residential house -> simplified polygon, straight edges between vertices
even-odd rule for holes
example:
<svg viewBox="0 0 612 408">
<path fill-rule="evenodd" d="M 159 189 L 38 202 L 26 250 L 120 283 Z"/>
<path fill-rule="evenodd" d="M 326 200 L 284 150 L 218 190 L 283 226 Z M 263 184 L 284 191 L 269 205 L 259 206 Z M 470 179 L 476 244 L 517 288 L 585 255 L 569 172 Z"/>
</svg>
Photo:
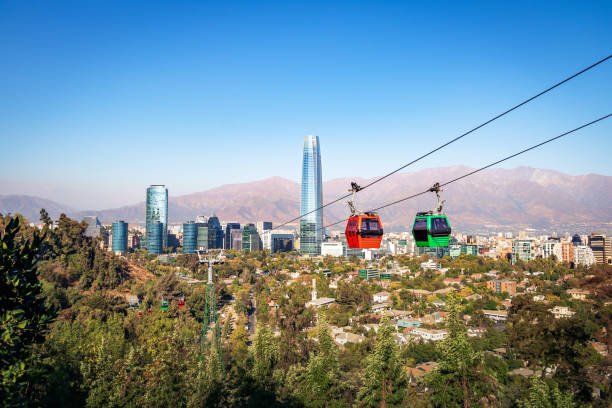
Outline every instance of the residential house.
<svg viewBox="0 0 612 408">
<path fill-rule="evenodd" d="M 347 332 L 343 332 L 337 335 L 336 334 L 335 340 L 338 344 L 343 345 L 347 343 L 361 343 L 364 339 L 365 341 L 365 337 L 357 334 Z"/>
<path fill-rule="evenodd" d="M 591 293 L 587 290 L 579 289 L 569 289 L 571 290 L 567 290 L 567 294 L 570 295 L 572 299 L 585 300 L 590 294 Z"/>
<path fill-rule="evenodd" d="M 412 335 L 419 337 L 425 341 L 432 342 L 443 340 L 448 335 L 448 331 L 444 329 L 433 329 L 417 328 L 412 331 Z"/>
<path fill-rule="evenodd" d="M 561 306 L 555 306 L 554 308 L 549 311 L 554 315 L 555 319 L 567 318 L 571 317 L 575 314 L 569 307 Z"/>
<path fill-rule="evenodd" d="M 379 292 L 374 294 L 373 297 L 373 303 L 379 303 L 388 302 L 389 300 L 390 293 L 385 291 L 381 292 Z"/>
<path fill-rule="evenodd" d="M 508 311 L 490 310 L 483 310 L 483 312 L 484 316 L 494 321 L 506 321 L 508 316 Z"/>
</svg>

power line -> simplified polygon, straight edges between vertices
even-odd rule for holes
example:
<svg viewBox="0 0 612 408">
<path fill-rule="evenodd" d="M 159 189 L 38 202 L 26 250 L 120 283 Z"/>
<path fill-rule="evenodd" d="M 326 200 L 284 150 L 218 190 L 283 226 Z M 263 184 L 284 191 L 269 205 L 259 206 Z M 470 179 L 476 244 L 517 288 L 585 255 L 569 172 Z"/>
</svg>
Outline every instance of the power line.
<svg viewBox="0 0 612 408">
<path fill-rule="evenodd" d="M 570 134 L 594 124 L 612 116 L 612 113 L 606 115 L 587 123 L 537 144 L 499 160 L 455 178 L 441 184 L 440 183 L 440 188 L 465 178 L 515 157 L 542 146 Z M 368 211 L 374 212 L 420 196 L 429 193 L 430 189 L 428 189 L 381 206 Z M 348 218 L 347 218 L 325 226 L 320 229 L 323 229 L 348 221 Z"/>
<path fill-rule="evenodd" d="M 502 117 L 524 105 L 532 101 L 571 80 L 577 77 L 595 67 L 612 58 L 612 54 L 570 76 L 548 88 L 529 98 L 477 126 L 421 156 L 362 187 L 361 191 L 383 180 L 413 164 L 457 141 L 483 127 Z M 280 228 L 307 215 L 311 214 L 328 206 L 336 203 L 351 196 L 352 193 L 348 193 L 311 211 L 289 220 L 271 229 L 274 230 Z"/>
</svg>

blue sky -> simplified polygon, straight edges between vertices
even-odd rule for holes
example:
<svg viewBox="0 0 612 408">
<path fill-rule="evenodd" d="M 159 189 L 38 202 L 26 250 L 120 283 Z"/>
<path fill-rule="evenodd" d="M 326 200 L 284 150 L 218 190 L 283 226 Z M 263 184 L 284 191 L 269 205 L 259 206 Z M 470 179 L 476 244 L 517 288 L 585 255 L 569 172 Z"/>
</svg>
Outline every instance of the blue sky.
<svg viewBox="0 0 612 408">
<path fill-rule="evenodd" d="M 30 193 L 82 208 L 97 209 L 142 201 L 148 184 L 167 184 L 172 196 L 200 191 L 223 184 L 251 181 L 278 175 L 299 181 L 302 139 L 307 134 L 320 135 L 324 180 L 351 176 L 374 177 L 391 170 L 588 65 L 612 53 L 612 2 L 313 2 L 114 2 L 108 1 L 40 2 L 0 1 L 0 138 L 3 153 L 0 162 L 0 194 Z M 407 170 L 458 164 L 480 166 L 612 111 L 612 60 Z M 555 169 L 570 174 L 611 174 L 612 119 L 506 163 L 504 167 L 529 166 Z"/>
</svg>

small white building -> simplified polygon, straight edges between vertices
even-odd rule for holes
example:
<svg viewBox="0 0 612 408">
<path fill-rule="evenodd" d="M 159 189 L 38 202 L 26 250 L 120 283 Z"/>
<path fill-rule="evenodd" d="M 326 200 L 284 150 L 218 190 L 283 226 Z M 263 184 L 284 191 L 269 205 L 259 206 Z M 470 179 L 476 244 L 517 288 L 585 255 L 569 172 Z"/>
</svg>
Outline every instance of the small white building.
<svg viewBox="0 0 612 408">
<path fill-rule="evenodd" d="M 379 328 L 379 324 L 374 323 L 370 323 L 368 324 L 364 324 L 364 326 L 367 331 L 374 330 L 375 333 L 377 333 Z"/>
<path fill-rule="evenodd" d="M 345 250 L 343 242 L 322 242 L 321 245 L 321 256 L 328 256 L 341 257 L 345 255 Z"/>
<path fill-rule="evenodd" d="M 483 310 L 483 312 L 484 316 L 494 321 L 506 321 L 508 316 L 508 311 L 490 310 Z"/>
<path fill-rule="evenodd" d="M 365 338 L 365 337 L 357 334 L 345 332 L 335 335 L 335 339 L 336 343 L 343 345 L 347 343 L 361 343 Z"/>
<path fill-rule="evenodd" d="M 373 297 L 373 302 L 375 303 L 379 303 L 388 302 L 389 300 L 390 293 L 385 291 L 381 292 L 379 292 L 374 294 Z"/>
<path fill-rule="evenodd" d="M 388 302 L 384 302 L 382 303 L 376 303 L 371 306 L 372 312 L 377 313 L 382 312 L 390 308 L 390 304 Z"/>
<path fill-rule="evenodd" d="M 579 289 L 569 289 L 571 290 L 567 290 L 567 294 L 571 296 L 572 299 L 585 300 L 588 295 L 591 293 L 587 290 Z"/>
<path fill-rule="evenodd" d="M 439 341 L 445 339 L 448 334 L 448 330 L 430 329 L 421 328 L 417 328 L 412 331 L 413 336 L 417 336 L 426 341 Z"/>
<path fill-rule="evenodd" d="M 335 302 L 335 299 L 331 298 L 324 297 L 322 298 L 318 298 L 318 296 L 316 286 L 316 280 L 314 277 L 312 280 L 312 284 L 311 301 L 307 302 L 305 306 L 307 307 L 311 306 L 317 308 L 328 305 Z"/>
<path fill-rule="evenodd" d="M 440 268 L 440 264 L 431 259 L 429 260 L 420 264 L 420 265 L 423 270 L 436 270 Z"/>
<path fill-rule="evenodd" d="M 575 314 L 569 307 L 561 306 L 555 306 L 554 308 L 549 311 L 554 315 L 555 319 L 567 318 L 571 317 Z"/>
</svg>

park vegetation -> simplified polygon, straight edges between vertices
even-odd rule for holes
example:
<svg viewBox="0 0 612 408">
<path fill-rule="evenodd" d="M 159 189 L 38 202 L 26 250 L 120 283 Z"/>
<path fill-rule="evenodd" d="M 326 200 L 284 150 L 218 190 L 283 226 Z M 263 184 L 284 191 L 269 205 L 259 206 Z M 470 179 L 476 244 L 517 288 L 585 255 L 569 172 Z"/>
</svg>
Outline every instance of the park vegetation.
<svg viewBox="0 0 612 408">
<path fill-rule="evenodd" d="M 43 209 L 40 227 L 32 227 L 21 216 L 0 216 L 0 402 L 7 407 L 412 407 L 609 407 L 612 403 L 612 365 L 610 356 L 601 356 L 590 344 L 594 341 L 612 347 L 612 268 L 604 265 L 570 270 L 568 265 L 543 259 L 511 266 L 507 261 L 470 256 L 440 260 L 448 277 L 462 277 L 462 290 L 419 300 L 411 290 L 420 289 L 432 292 L 446 287 L 440 274 L 420 270 L 421 257 L 389 256 L 381 261 L 382 269 L 388 264 L 410 269 L 411 276 L 393 276 L 388 288 L 359 278 L 343 279 L 366 264 L 360 259 L 305 259 L 289 254 L 227 252 L 227 262 L 215 267 L 216 306 L 221 312 L 220 350 L 208 336 L 215 336 L 202 325 L 206 302 L 205 283 L 187 284 L 183 276 L 204 281 L 207 272 L 195 255 L 180 254 L 170 264 L 139 250 L 121 258 L 104 249 L 99 239 L 85 236 L 86 225 L 63 215 L 54 223 Z M 389 318 L 371 313 L 373 293 L 388 289 L 394 310 L 409 310 L 417 317 L 443 310 L 448 337 L 436 343 L 413 341 L 397 343 L 398 332 Z M 513 298 L 505 328 L 484 317 L 482 309 L 502 309 L 508 295 L 489 293 L 478 276 L 494 269 L 507 276 L 518 271 L 544 271 L 529 283 L 546 297 L 547 303 L 533 301 L 533 296 L 523 292 Z M 324 309 L 307 308 L 313 277 L 320 296 L 334 297 L 335 303 Z M 337 326 L 362 337 L 362 342 L 338 345 L 331 330 Z M 588 302 L 575 301 L 566 294 L 568 288 L 580 286 L 597 294 Z M 571 306 L 576 315 L 565 319 L 555 319 L 550 311 L 552 305 Z M 424 362 L 435 362 L 437 368 L 417 379 L 409 370 Z M 480 337 L 468 337 L 466 322 L 484 329 Z M 537 376 L 508 375 L 518 368 L 529 369 Z M 128 305 L 126 295 L 137 296 L 139 305 Z M 432 299 L 446 302 L 441 310 L 432 306 Z M 185 298 L 187 307 L 177 308 L 179 298 Z M 161 310 L 162 299 L 169 302 L 169 310 Z M 367 323 L 377 323 L 377 330 L 368 330 Z M 483 295 L 474 301 L 465 299 L 473 294 Z"/>
</svg>

